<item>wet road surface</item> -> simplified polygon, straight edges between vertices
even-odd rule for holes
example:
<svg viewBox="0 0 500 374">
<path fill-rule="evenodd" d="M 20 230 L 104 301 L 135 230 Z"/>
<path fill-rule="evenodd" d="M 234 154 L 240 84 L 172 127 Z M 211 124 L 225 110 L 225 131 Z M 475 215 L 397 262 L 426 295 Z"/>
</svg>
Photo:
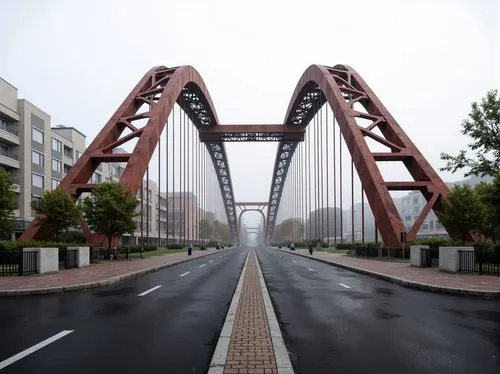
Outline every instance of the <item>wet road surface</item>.
<svg viewBox="0 0 500 374">
<path fill-rule="evenodd" d="M 233 294 L 247 254 L 248 249 L 231 249 L 171 267 L 105 288 L 54 295 L 27 296 L 16 298 L 0 298 L 0 362 L 8 359 L 52 337 L 54 341 L 1 369 L 3 373 L 206 373 Z"/>
<path fill-rule="evenodd" d="M 296 373 L 383 374 L 404 374 L 463 373 L 500 374 L 500 300 L 483 300 L 424 292 L 403 287 L 284 252 L 261 248 L 256 251 L 284 338 Z"/>
</svg>

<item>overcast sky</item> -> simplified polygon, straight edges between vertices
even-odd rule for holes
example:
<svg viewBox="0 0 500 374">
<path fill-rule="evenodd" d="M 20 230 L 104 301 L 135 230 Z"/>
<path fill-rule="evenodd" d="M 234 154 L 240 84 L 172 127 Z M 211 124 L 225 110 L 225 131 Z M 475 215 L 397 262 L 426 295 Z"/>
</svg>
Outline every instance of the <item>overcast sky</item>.
<svg viewBox="0 0 500 374">
<path fill-rule="evenodd" d="M 53 126 L 62 124 L 75 127 L 87 135 L 89 144 L 143 74 L 151 67 L 157 65 L 175 66 L 189 64 L 199 71 L 209 90 L 221 123 L 282 123 L 292 93 L 303 71 L 311 64 L 348 64 L 360 73 L 435 169 L 441 167 L 440 152 L 455 154 L 469 141 L 460 134 L 460 123 L 467 115 L 472 101 L 480 100 L 488 90 L 499 86 L 500 65 L 499 4 L 497 0 L 480 0 L 378 1 L 374 0 L 280 1 L 260 0 L 246 1 L 102 1 L 0 0 L 0 76 L 18 88 L 20 98 L 26 98 L 51 115 Z M 226 146 L 237 201 L 267 201 L 277 143 L 232 143 Z M 461 179 L 463 174 L 439 173 L 446 182 Z M 260 217 L 249 213 L 246 223 L 253 225 Z"/>
</svg>

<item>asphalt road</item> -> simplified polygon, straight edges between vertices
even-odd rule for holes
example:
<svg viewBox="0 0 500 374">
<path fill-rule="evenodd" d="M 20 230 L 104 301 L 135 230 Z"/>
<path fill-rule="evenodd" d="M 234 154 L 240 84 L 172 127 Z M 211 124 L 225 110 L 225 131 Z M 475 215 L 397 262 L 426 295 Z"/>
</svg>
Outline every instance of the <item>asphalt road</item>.
<svg viewBox="0 0 500 374">
<path fill-rule="evenodd" d="M 284 338 L 296 373 L 331 374 L 431 374 L 435 373 L 472 374 L 500 374 L 500 301 L 476 299 L 436 294 L 409 289 L 312 260 L 271 249 L 257 249 L 257 254 Z"/>
<path fill-rule="evenodd" d="M 0 362 L 62 332 L 66 335 L 4 368 L 1 373 L 206 373 L 247 254 L 248 249 L 232 249 L 174 266 L 105 288 L 55 295 L 35 296 L 15 298 L 0 298 Z"/>
</svg>

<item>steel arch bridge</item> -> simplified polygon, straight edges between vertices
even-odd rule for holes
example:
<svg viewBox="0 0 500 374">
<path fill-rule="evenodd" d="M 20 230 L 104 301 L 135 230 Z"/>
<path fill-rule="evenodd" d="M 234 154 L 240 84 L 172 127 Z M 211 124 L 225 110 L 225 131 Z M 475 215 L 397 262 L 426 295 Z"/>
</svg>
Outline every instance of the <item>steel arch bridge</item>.
<svg viewBox="0 0 500 374">
<path fill-rule="evenodd" d="M 303 140 L 307 127 L 322 105 L 327 103 L 333 112 L 353 161 L 385 244 L 394 247 L 401 247 L 401 241 L 413 239 L 430 210 L 441 211 L 441 200 L 448 195 L 448 188 L 391 115 L 355 70 L 343 64 L 332 67 L 320 65 L 311 65 L 301 77 L 292 96 L 283 124 L 269 125 L 221 125 L 208 91 L 199 73 L 191 65 L 170 68 L 163 66 L 154 67 L 144 75 L 62 181 L 60 187 L 76 199 L 84 192 L 90 192 L 97 186 L 88 182 L 101 162 L 119 162 L 127 164 L 119 180 L 136 196 L 170 113 L 176 103 L 190 119 L 198 131 L 200 141 L 204 142 L 216 174 L 230 232 L 234 241 L 238 241 L 238 220 L 234 195 L 224 141 L 279 141 L 267 207 L 265 235 L 267 241 L 271 240 L 290 164 L 298 144 Z M 428 202 L 408 233 L 390 195 L 391 190 L 420 190 Z M 402 161 L 413 178 L 413 182 L 385 181 L 375 161 Z M 36 217 L 20 239 L 47 239 L 48 233 L 41 224 L 42 217 Z M 104 238 L 91 232 L 82 219 L 80 224 L 90 245 L 103 246 Z M 371 152 L 364 138 L 368 137 L 389 148 L 391 152 L 381 153 Z M 137 142 L 132 153 L 113 153 L 113 150 L 132 140 Z M 361 126 L 355 121 L 359 118 L 372 122 L 366 126 Z M 356 102 L 366 110 L 362 112 L 355 109 Z M 382 137 L 373 132 L 376 127 L 382 132 Z M 146 121 L 145 126 L 138 126 L 139 121 Z M 128 135 L 122 136 L 125 129 L 131 131 Z"/>
</svg>

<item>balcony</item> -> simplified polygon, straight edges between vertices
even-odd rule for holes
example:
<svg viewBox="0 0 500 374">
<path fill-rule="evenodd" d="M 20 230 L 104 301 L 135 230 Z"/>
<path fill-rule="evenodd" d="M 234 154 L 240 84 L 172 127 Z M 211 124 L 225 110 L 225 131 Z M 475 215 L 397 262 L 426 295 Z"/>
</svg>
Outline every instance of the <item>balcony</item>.
<svg viewBox="0 0 500 374">
<path fill-rule="evenodd" d="M 15 130 L 4 126 L 0 126 L 0 139 L 5 143 L 7 143 L 13 145 L 20 145 L 20 139 L 17 133 Z"/>
<path fill-rule="evenodd" d="M 18 156 L 9 151 L 2 148 L 0 148 L 0 165 L 4 165 L 13 168 L 20 168 L 20 163 L 18 159 Z"/>
</svg>

